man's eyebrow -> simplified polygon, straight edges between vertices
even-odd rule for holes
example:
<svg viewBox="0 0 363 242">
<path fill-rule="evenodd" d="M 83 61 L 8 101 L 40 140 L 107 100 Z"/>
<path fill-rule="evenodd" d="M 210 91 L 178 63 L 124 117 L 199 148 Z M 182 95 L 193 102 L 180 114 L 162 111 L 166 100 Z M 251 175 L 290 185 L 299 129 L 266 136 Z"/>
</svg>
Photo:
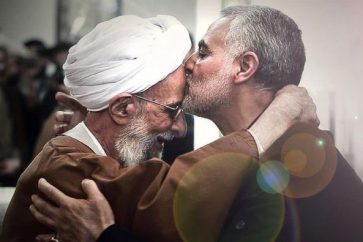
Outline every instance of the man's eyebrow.
<svg viewBox="0 0 363 242">
<path fill-rule="evenodd" d="M 203 48 L 208 49 L 208 47 L 204 40 L 203 39 L 199 41 L 198 46 L 199 49 Z"/>
</svg>

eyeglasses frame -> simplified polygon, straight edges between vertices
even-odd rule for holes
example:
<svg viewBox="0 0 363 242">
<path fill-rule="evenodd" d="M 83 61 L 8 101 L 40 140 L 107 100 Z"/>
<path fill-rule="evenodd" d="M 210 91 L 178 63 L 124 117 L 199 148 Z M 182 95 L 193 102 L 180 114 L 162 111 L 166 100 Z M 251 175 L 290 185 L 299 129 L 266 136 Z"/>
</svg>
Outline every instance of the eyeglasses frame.
<svg viewBox="0 0 363 242">
<path fill-rule="evenodd" d="M 150 102 L 154 104 L 158 105 L 168 110 L 173 112 L 172 117 L 173 122 L 177 120 L 181 113 L 184 113 L 184 111 L 182 107 L 178 105 L 177 107 L 173 107 L 163 104 L 160 103 L 155 101 L 141 96 L 136 94 L 131 95 L 133 96 L 144 101 Z M 175 111 L 175 115 L 174 113 Z"/>
</svg>

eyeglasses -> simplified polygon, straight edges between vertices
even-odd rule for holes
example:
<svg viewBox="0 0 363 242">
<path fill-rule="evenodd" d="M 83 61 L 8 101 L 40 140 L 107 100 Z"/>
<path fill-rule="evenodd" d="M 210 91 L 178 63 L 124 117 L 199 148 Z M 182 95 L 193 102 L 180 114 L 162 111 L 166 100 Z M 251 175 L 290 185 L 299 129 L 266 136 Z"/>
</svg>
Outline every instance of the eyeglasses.
<svg viewBox="0 0 363 242">
<path fill-rule="evenodd" d="M 180 115 L 180 114 L 184 112 L 184 111 L 181 106 L 172 107 L 167 105 L 162 104 L 152 100 L 146 98 L 138 95 L 132 95 L 135 97 L 145 101 L 150 102 L 154 104 L 158 105 L 162 107 L 168 112 L 170 116 L 174 123 L 177 119 Z"/>
</svg>

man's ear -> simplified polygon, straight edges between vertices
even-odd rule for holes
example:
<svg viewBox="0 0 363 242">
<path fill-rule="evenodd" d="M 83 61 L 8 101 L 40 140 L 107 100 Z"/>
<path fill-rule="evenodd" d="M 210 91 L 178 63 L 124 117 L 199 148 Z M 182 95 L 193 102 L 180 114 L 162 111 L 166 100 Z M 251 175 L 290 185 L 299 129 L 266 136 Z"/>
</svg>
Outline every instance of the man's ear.
<svg viewBox="0 0 363 242">
<path fill-rule="evenodd" d="M 134 116 L 136 112 L 136 107 L 132 97 L 133 96 L 128 93 L 119 93 L 119 94 L 113 97 L 110 102 L 109 107 L 109 113 L 111 117 L 117 124 L 122 125 L 127 124 Z"/>
<path fill-rule="evenodd" d="M 259 61 L 258 57 L 254 52 L 248 51 L 236 58 L 236 70 L 234 78 L 234 82 L 235 84 L 239 84 L 248 81 L 255 73 L 256 72 L 259 65 Z"/>
</svg>

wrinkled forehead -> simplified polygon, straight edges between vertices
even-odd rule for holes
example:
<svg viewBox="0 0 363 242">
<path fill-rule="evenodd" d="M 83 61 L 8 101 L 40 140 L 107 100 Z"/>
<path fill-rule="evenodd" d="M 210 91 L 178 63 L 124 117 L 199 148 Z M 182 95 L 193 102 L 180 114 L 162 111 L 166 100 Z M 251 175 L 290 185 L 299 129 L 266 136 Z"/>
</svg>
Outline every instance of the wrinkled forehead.
<svg viewBox="0 0 363 242">
<path fill-rule="evenodd" d="M 146 92 L 148 96 L 153 96 L 151 97 L 156 98 L 159 100 L 163 100 L 166 102 L 180 102 L 182 101 L 184 97 L 185 83 L 185 75 L 184 68 L 181 64 L 181 66 L 171 73 L 164 79 L 152 87 L 147 91 Z"/>
</svg>

